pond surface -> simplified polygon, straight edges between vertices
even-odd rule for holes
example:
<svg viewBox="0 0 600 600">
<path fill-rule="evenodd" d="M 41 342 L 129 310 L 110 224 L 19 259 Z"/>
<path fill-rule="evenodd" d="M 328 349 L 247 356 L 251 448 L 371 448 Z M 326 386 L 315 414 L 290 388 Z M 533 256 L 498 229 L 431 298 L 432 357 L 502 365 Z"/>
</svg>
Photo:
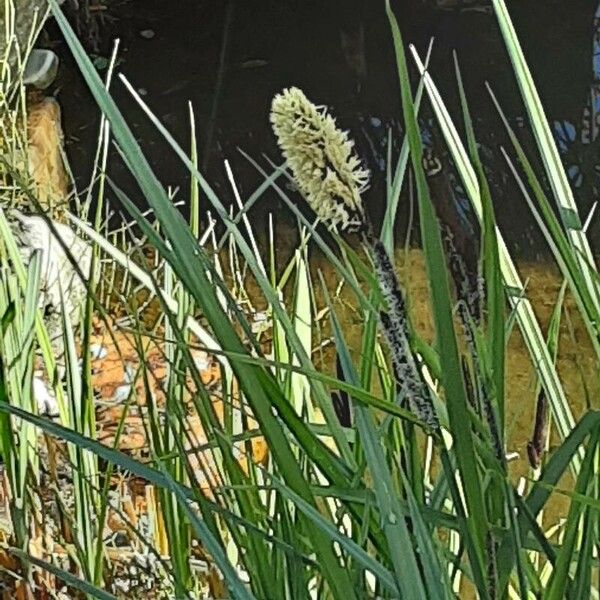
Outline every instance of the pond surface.
<svg viewBox="0 0 600 600">
<path fill-rule="evenodd" d="M 210 2 L 206 0 L 133 0 L 112 4 L 96 45 L 88 44 L 101 70 L 115 37 L 122 39 L 119 67 L 185 149 L 189 146 L 188 100 L 195 106 L 202 169 L 226 205 L 235 202 L 224 174 L 223 159 L 230 159 L 244 198 L 263 180 L 238 152 L 238 146 L 267 167 L 263 153 L 276 162 L 282 161 L 267 119 L 272 96 L 286 86 L 296 85 L 318 104 L 326 104 L 357 141 L 358 150 L 374 174 L 367 207 L 375 222 L 382 213 L 386 135 L 390 126 L 397 146 L 401 138 L 399 89 L 391 39 L 382 1 L 346 0 L 342 12 L 337 1 L 285 0 Z M 414 43 L 423 55 L 431 37 L 435 37 L 431 71 L 457 123 L 460 117 L 451 51 L 458 53 L 482 152 L 490 173 L 497 218 L 512 250 L 520 255 L 523 278 L 530 278 L 529 293 L 541 324 L 546 327 L 560 286 L 560 275 L 543 260 L 549 253 L 500 154 L 500 145 L 510 146 L 484 86 L 489 81 L 522 140 L 532 147 L 520 97 L 496 22 L 486 3 L 463 2 L 468 10 L 459 10 L 454 0 L 437 0 L 449 9 L 436 8 L 434 0 L 397 2 L 398 17 L 405 41 Z M 507 2 L 550 121 L 554 124 L 583 216 L 598 197 L 599 144 L 595 119 L 583 120 L 586 106 L 596 112 L 600 86 L 596 26 L 597 0 Z M 62 106 L 68 156 L 79 187 L 86 186 L 98 132 L 98 111 L 53 23 L 47 29 L 63 60 L 56 91 Z M 527 474 L 526 445 L 531 435 L 536 395 L 536 375 L 522 340 L 517 332 L 511 337 L 507 360 L 508 447 L 521 456 L 510 468 L 516 476 Z M 571 299 L 562 325 L 558 369 L 574 413 L 579 417 L 598 394 L 597 365 Z M 183 167 L 117 80 L 113 92 L 158 176 L 165 185 L 180 189 L 180 199 L 185 199 L 190 181 Z M 406 261 L 398 254 L 416 328 L 430 340 L 433 334 L 421 253 L 412 250 Z M 266 231 L 265 213 L 274 210 L 279 226 L 278 244 L 283 252 L 294 247 L 293 235 L 282 235 L 282 224 L 294 222 L 272 193 L 266 194 L 250 215 L 258 233 Z M 137 188 L 114 155 L 109 168 L 112 179 L 143 207 Z M 360 348 L 361 322 L 350 310 L 340 315 L 351 347 Z M 315 254 L 312 267 L 321 269 L 332 290 L 337 285 L 331 268 Z M 407 227 L 408 199 L 404 199 L 397 225 L 400 242 Z M 590 238 L 597 253 L 600 227 L 594 222 Z M 531 152 L 534 164 L 541 175 L 540 160 Z M 325 360 L 330 367 L 334 362 L 331 350 Z M 424 123 L 432 116 L 425 107 Z M 564 502 L 552 510 L 564 512 Z"/>
<path fill-rule="evenodd" d="M 272 95 L 289 85 L 300 86 L 314 102 L 329 105 L 343 127 L 352 130 L 359 152 L 374 173 L 368 203 L 374 222 L 380 217 L 384 201 L 383 186 L 387 128 L 391 127 L 396 140 L 401 140 L 399 91 L 390 33 L 383 1 L 347 0 L 342 4 L 333 0 L 210 1 L 206 0 L 128 0 L 109 3 L 109 10 L 103 11 L 97 39 L 87 44 L 101 70 L 115 37 L 121 40 L 119 69 L 143 95 L 146 101 L 185 148 L 189 147 L 188 101 L 192 102 L 196 113 L 202 168 L 227 205 L 234 201 L 224 173 L 223 160 L 229 158 L 244 196 L 254 189 L 262 178 L 237 151 L 238 146 L 266 165 L 262 155 L 281 161 L 267 118 Z M 430 38 L 435 37 L 431 72 L 458 123 L 460 119 L 451 51 L 457 51 L 486 164 L 490 170 L 498 219 L 513 250 L 530 258 L 546 251 L 498 148 L 507 142 L 499 118 L 483 85 L 488 80 L 524 141 L 528 142 L 528 129 L 522 118 L 524 111 L 496 22 L 487 2 L 452 0 L 415 0 L 394 3 L 405 42 L 413 42 L 423 56 Z M 600 77 L 600 72 L 594 73 L 594 18 L 598 0 L 533 0 L 507 3 L 550 120 L 561 122 L 567 161 L 572 170 L 582 214 L 586 214 L 597 194 L 598 142 L 582 143 L 582 115 Z M 68 155 L 79 186 L 86 185 L 98 129 L 98 112 L 53 23 L 49 25 L 49 38 L 63 60 L 56 91 L 62 106 Z M 117 80 L 114 95 L 163 184 L 181 189 L 180 199 L 185 199 L 189 183 L 185 170 Z M 136 200 L 139 192 L 116 157 L 112 159 L 109 173 Z M 266 211 L 282 208 L 273 194 L 265 196 L 253 213 L 260 229 Z M 400 240 L 406 228 L 408 201 L 403 202 L 397 226 Z M 428 106 L 423 113 L 425 122 L 432 116 Z M 592 239 L 597 238 L 599 227 L 592 228 Z M 286 210 L 280 210 L 277 219 L 285 219 Z"/>
</svg>

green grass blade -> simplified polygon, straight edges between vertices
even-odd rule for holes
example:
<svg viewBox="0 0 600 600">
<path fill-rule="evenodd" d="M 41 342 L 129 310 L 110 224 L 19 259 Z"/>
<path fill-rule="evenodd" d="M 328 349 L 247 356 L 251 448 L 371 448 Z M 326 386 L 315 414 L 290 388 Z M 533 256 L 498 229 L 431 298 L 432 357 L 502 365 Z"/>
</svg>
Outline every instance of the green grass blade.
<svg viewBox="0 0 600 600">
<path fill-rule="evenodd" d="M 413 105 L 403 43 L 396 19 L 390 8 L 389 1 L 385 3 L 393 35 L 400 81 L 405 125 L 409 137 L 413 169 L 417 187 L 423 244 L 426 260 L 438 347 L 442 369 L 441 379 L 446 399 L 451 433 L 455 447 L 468 516 L 468 525 L 472 538 L 466 542 L 471 560 L 471 567 L 479 593 L 487 597 L 485 552 L 487 535 L 487 518 L 470 422 L 466 393 L 453 323 L 450 290 L 439 228 L 434 212 L 422 164 L 422 145 Z"/>
<path fill-rule="evenodd" d="M 530 302 L 527 298 L 523 284 L 500 231 L 496 226 L 496 235 L 505 290 L 516 317 L 532 361 L 537 370 L 549 400 L 560 436 L 563 440 L 568 436 L 575 423 L 566 395 L 552 359 L 548 351 L 543 334 Z M 483 208 L 477 177 L 451 118 L 429 73 L 426 72 L 424 80 L 435 114 L 472 206 L 480 222 L 483 223 Z M 413 53 L 419 72 L 424 68 L 414 49 Z M 574 470 L 578 469 L 580 457 L 576 456 L 573 465 Z"/>
<path fill-rule="evenodd" d="M 452 599 L 451 587 L 445 570 L 440 562 L 440 558 L 436 550 L 435 535 L 427 526 L 421 513 L 422 504 L 418 503 L 413 493 L 405 474 L 401 472 L 405 490 L 416 544 L 419 549 L 419 555 L 428 592 L 428 598 Z"/>
<path fill-rule="evenodd" d="M 204 522 L 190 506 L 187 499 L 178 486 L 173 486 L 172 491 L 193 527 L 199 539 L 203 540 L 207 550 L 221 569 L 228 586 L 229 590 L 234 598 L 241 600 L 254 600 L 255 596 L 251 593 L 248 590 L 240 580 L 233 565 L 232 566 L 221 545 Z"/>
<path fill-rule="evenodd" d="M 261 290 L 285 331 L 287 339 L 300 363 L 310 369 L 310 359 L 306 354 L 301 342 L 298 338 L 292 322 L 286 312 L 282 309 L 277 291 L 273 289 L 263 267 L 239 230 L 236 226 L 209 185 L 168 131 L 156 117 L 131 85 L 122 78 L 127 88 L 158 130 L 164 137 L 191 173 L 199 182 L 207 198 L 210 202 L 236 242 L 238 248 L 252 272 Z M 325 420 L 330 427 L 340 453 L 349 464 L 353 463 L 353 458 L 334 413 L 330 398 L 326 392 L 319 386 L 313 386 L 312 390 L 314 399 L 319 408 L 325 416 Z M 316 236 L 315 228 L 308 224 L 308 229 L 312 236 Z M 127 154 L 122 152 L 125 162 L 128 163 Z"/>
<path fill-rule="evenodd" d="M 539 478 L 533 485 L 525 501 L 527 514 L 522 510 L 518 517 L 520 532 L 524 540 L 532 527 L 536 525 L 535 520 L 548 501 L 549 497 L 563 475 L 578 455 L 579 449 L 589 435 L 600 426 L 600 411 L 590 411 L 578 422 L 570 434 L 556 450 L 551 454 L 543 468 Z M 507 584 L 509 575 L 513 565 L 515 550 L 510 539 L 506 539 L 501 545 L 498 554 L 498 577 L 500 589 L 504 589 Z"/>
<path fill-rule="evenodd" d="M 9 552 L 17 557 L 24 562 L 28 562 L 53 575 L 64 582 L 69 586 L 91 597 L 101 600 L 118 600 L 117 597 L 81 579 L 51 563 L 31 555 L 17 548 L 9 548 Z"/>
<path fill-rule="evenodd" d="M 544 600 L 561 600 L 567 596 L 567 589 L 572 583 L 569 573 L 574 555 L 578 549 L 581 532 L 581 519 L 582 513 L 587 511 L 575 498 L 571 503 L 566 523 L 566 531 L 549 584 L 544 593 Z M 598 443 L 600 439 L 600 428 L 596 428 L 592 433 L 586 449 L 585 455 L 575 488 L 575 494 L 586 495 L 594 478 L 597 478 L 596 469 Z M 586 560 L 591 567 L 591 553 L 586 557 L 580 557 L 580 564 L 582 568 Z M 587 535 L 591 534 L 588 529 Z"/>
<path fill-rule="evenodd" d="M 372 572 L 375 576 L 388 591 L 394 594 L 398 594 L 398 588 L 393 574 L 367 552 L 352 540 L 342 534 L 339 530 L 321 515 L 314 507 L 307 503 L 300 497 L 292 492 L 289 487 L 283 485 L 277 478 L 270 476 L 270 482 L 283 496 L 289 498 L 316 526 L 324 531 L 364 568 Z M 332 493 L 334 490 L 328 489 L 326 493 Z"/>
<path fill-rule="evenodd" d="M 491 361 L 490 373 L 493 383 L 493 394 L 498 407 L 500 426 L 503 436 L 504 424 L 505 346 L 505 321 L 504 317 L 505 301 L 502 277 L 494 211 L 490 190 L 479 155 L 474 130 L 456 54 L 454 56 L 456 74 L 468 142 L 469 154 L 476 172 L 481 193 L 482 215 L 482 250 L 483 276 L 485 283 L 485 298 L 487 311 L 487 353 Z"/>
<path fill-rule="evenodd" d="M 492 90 L 488 85 L 488 90 L 504 124 L 537 202 L 537 208 L 534 204 L 518 172 L 505 151 L 503 153 L 527 203 L 549 245 L 557 263 L 567 281 L 579 308 L 597 355 L 600 359 L 600 316 L 595 305 L 594 300 L 586 284 L 585 279 L 578 260 L 582 256 L 572 248 L 560 225 L 536 175 L 533 168 Z M 588 267 L 588 272 L 592 277 L 597 279 L 597 272 L 591 263 Z"/>
<path fill-rule="evenodd" d="M 410 149 L 407 136 L 405 136 L 402 145 L 392 182 L 387 184 L 387 202 L 380 237 L 381 240 L 389 254 L 392 255 L 394 247 L 394 238 L 393 233 L 397 210 L 409 156 Z M 423 93 L 423 79 L 421 78 L 416 91 L 414 102 L 416 112 L 418 113 Z M 433 45 L 433 39 L 429 45 L 425 61 L 426 68 L 427 68 Z M 391 151 L 388 154 L 388 169 L 391 169 Z"/>
<path fill-rule="evenodd" d="M 391 563 L 393 564 L 398 588 L 404 597 L 421 598 L 428 598 L 421 576 L 416 556 L 413 549 L 403 510 L 398 501 L 398 491 L 392 480 L 391 474 L 387 466 L 373 417 L 367 408 L 357 406 L 355 413 L 356 422 L 362 448 L 373 479 L 373 484 L 382 526 L 388 545 Z M 358 379 L 353 367 L 349 353 L 335 311 L 331 308 L 330 313 L 338 357 L 345 379 L 350 382 L 356 384 Z"/>
<path fill-rule="evenodd" d="M 564 225 L 572 245 L 581 255 L 580 264 L 590 296 L 594 299 L 595 308 L 600 313 L 600 301 L 599 288 L 589 272 L 589 265 L 594 265 L 594 258 L 586 235 L 583 229 L 573 194 L 540 100 L 507 9 L 504 0 L 493 0 L 493 5 L 497 18 L 521 93 L 545 168 L 549 180 L 555 196 Z"/>
<path fill-rule="evenodd" d="M 122 468 L 142 478 L 156 486 L 173 492 L 181 499 L 186 499 L 184 510 L 189 511 L 188 501 L 197 501 L 196 495 L 194 491 L 174 481 L 168 473 L 159 471 L 137 461 L 120 451 L 107 447 L 92 439 L 63 426 L 8 404 L 0 402 L 0 412 L 11 414 L 34 425 L 52 436 L 62 439 L 75 445 L 82 450 L 86 450 L 111 463 L 118 465 Z M 233 588 L 245 589 L 227 559 L 226 562 L 220 561 L 215 562 L 226 577 L 230 578 L 229 584 Z M 216 548 L 217 541 L 213 539 L 212 535 L 208 529 L 201 527 L 202 536 L 209 534 L 209 538 L 199 538 L 209 546 Z M 218 553 L 215 559 L 223 557 L 222 553 Z"/>
<path fill-rule="evenodd" d="M 215 294 L 214 288 L 202 265 L 204 257 L 182 216 L 174 207 L 143 156 L 133 135 L 114 102 L 106 92 L 94 68 L 55 1 L 50 0 L 52 11 L 90 89 L 98 104 L 111 124 L 114 137 L 119 145 L 121 153 L 147 200 L 152 207 L 174 251 L 163 253 L 212 326 L 216 337 L 223 348 L 245 353 L 244 346 L 223 311 Z M 238 363 L 233 366 L 237 377 L 268 442 L 274 459 L 284 476 L 287 484 L 307 501 L 314 502 L 308 485 L 291 449 L 285 433 L 272 410 L 274 404 L 282 404 L 286 402 L 271 375 L 255 367 Z M 323 574 L 336 597 L 350 599 L 356 597 L 354 591 L 344 576 L 329 539 L 316 529 L 310 527 L 307 532 L 314 545 L 314 549 L 320 560 Z M 205 181 L 194 169 L 205 192 L 212 195 L 214 204 L 222 207 Z M 252 262 L 252 253 L 240 237 L 237 244 L 244 247 L 246 260 Z M 347 443 L 340 428 L 339 442 L 342 447 Z M 270 289 L 268 281 L 261 281 L 262 290 Z M 221 215 L 226 223 L 230 220 L 223 210 Z M 257 269 L 254 274 L 258 277 L 260 273 Z M 300 354 L 298 347 L 293 349 Z M 275 297 L 268 300 L 276 301 Z"/>
</svg>

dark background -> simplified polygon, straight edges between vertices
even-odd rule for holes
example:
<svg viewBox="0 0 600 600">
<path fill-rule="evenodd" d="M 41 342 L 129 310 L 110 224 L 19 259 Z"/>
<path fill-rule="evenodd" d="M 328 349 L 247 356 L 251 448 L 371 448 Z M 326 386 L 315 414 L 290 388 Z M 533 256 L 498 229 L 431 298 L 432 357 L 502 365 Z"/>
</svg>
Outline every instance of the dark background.
<svg viewBox="0 0 600 600">
<path fill-rule="evenodd" d="M 285 86 L 298 85 L 316 103 L 329 105 L 343 127 L 352 130 L 362 155 L 369 154 L 358 131 L 365 118 L 374 116 L 385 122 L 401 119 L 398 83 L 390 32 L 382 0 L 232 0 L 228 1 L 186 0 L 133 0 L 109 3 L 106 10 L 90 11 L 91 21 L 79 20 L 81 38 L 101 67 L 116 36 L 121 42 L 119 70 L 145 95 L 145 100 L 185 148 L 189 147 L 188 101 L 193 102 L 198 124 L 198 140 L 204 172 L 227 204 L 232 200 L 224 175 L 223 158 L 229 158 L 245 196 L 260 183 L 261 178 L 236 151 L 239 146 L 259 161 L 264 153 L 279 162 L 280 158 L 267 119 L 272 96 Z M 426 2 L 415 0 L 393 3 L 406 44 L 414 42 L 423 56 L 430 37 L 435 38 L 431 71 L 454 116 L 460 121 L 451 51 L 457 50 L 480 141 L 488 148 L 497 178 L 495 196 L 498 218 L 513 247 L 525 253 L 543 248 L 523 201 L 507 174 L 498 150 L 505 141 L 499 119 L 483 86 L 489 80 L 508 114 L 515 120 L 524 112 L 500 34 L 490 4 L 444 0 Z M 592 32 L 596 0 L 522 0 L 506 2 L 549 117 L 579 122 L 592 79 Z M 45 43 L 55 48 L 63 61 L 54 92 L 62 105 L 67 152 L 80 189 L 87 186 L 98 128 L 98 112 L 53 22 L 49 24 Z M 117 80 L 113 87 L 116 98 L 163 184 L 181 188 L 181 199 L 185 199 L 189 181 L 184 168 Z M 115 156 L 110 164 L 110 175 L 135 199 L 139 192 Z M 258 223 L 277 200 L 267 195 L 254 212 Z M 375 175 L 371 198 L 381 193 L 380 177 Z M 375 221 L 382 202 L 370 199 Z M 591 203 L 591 197 L 580 198 L 582 213 Z M 405 227 L 405 209 L 398 222 L 399 231 Z"/>
</svg>

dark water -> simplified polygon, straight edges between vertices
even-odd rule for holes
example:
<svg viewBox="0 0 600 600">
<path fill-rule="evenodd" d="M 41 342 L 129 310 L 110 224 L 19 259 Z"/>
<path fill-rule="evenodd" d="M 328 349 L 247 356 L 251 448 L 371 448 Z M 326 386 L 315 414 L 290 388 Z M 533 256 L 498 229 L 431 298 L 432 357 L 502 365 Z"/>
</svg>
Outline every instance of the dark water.
<svg viewBox="0 0 600 600">
<path fill-rule="evenodd" d="M 265 164 L 262 154 L 281 160 L 267 120 L 272 95 L 286 86 L 299 85 L 314 102 L 329 105 L 343 127 L 352 130 L 361 154 L 374 172 L 368 207 L 376 222 L 384 203 L 382 164 L 387 126 L 391 126 L 399 140 L 401 118 L 399 92 L 391 38 L 382 0 L 245 0 L 214 1 L 202 0 L 132 0 L 111 4 L 99 28 L 99 38 L 85 41 L 100 63 L 109 54 L 113 37 L 121 38 L 121 62 L 118 68 L 144 95 L 148 103 L 184 147 L 189 147 L 188 100 L 196 110 L 202 168 L 225 202 L 233 202 L 224 174 L 223 159 L 230 158 L 243 193 L 250 193 L 262 179 L 237 151 L 238 146 Z M 437 4 L 452 5 L 448 11 L 439 9 L 434 2 L 414 0 L 394 3 L 405 41 L 415 43 L 423 55 L 430 37 L 435 37 L 431 72 L 458 123 L 460 119 L 451 52 L 458 51 L 471 109 L 488 168 L 493 173 L 492 184 L 498 219 L 512 247 L 526 256 L 543 252 L 544 245 L 500 155 L 499 146 L 507 143 L 498 117 L 483 86 L 488 80 L 516 126 L 524 112 L 497 24 L 487 2 L 478 3 L 437 0 Z M 507 3 L 550 120 L 569 121 L 579 136 L 582 114 L 594 82 L 593 55 L 594 16 L 598 0 L 520 0 Z M 68 155 L 79 186 L 86 185 L 97 134 L 98 112 L 53 24 L 48 31 L 63 60 L 56 91 L 62 105 Z M 185 198 L 189 183 L 184 168 L 132 101 L 119 81 L 114 84 L 115 96 L 163 184 L 181 188 L 181 199 Z M 577 194 L 582 213 L 587 213 L 596 194 L 597 143 L 590 143 L 573 160 L 582 164 Z M 110 165 L 111 176 L 136 200 L 139 192 L 115 156 Z M 256 210 L 255 221 L 260 228 L 265 211 L 280 207 L 273 194 L 266 196 Z M 399 233 L 405 230 L 407 210 L 404 202 L 398 224 Z M 520 128 L 521 139 L 528 141 L 527 128 Z M 453 4 L 463 4 L 470 10 L 462 10 Z"/>
</svg>

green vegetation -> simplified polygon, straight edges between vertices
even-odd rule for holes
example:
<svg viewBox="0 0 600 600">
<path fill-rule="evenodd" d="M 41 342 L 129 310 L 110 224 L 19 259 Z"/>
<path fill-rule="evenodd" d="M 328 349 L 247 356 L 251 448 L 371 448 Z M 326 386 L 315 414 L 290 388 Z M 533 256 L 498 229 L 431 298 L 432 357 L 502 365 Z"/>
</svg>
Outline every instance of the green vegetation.
<svg viewBox="0 0 600 600">
<path fill-rule="evenodd" d="M 192 175 L 188 224 L 152 171 L 109 91 L 112 69 L 103 83 L 55 1 L 49 5 L 103 115 L 91 194 L 79 201 L 70 225 L 92 245 L 92 265 L 79 329 L 74 332 L 68 310 L 62 316 L 62 356 L 55 356 L 39 301 L 42 260 L 37 254 L 24 264 L 10 226 L 9 206 L 27 201 L 53 226 L 18 168 L 23 142 L 17 129 L 25 106 L 23 92 L 4 96 L 0 280 L 0 451 L 4 460 L 9 512 L 1 564 L 14 580 L 15 597 L 113 597 L 302 599 L 307 598 L 586 598 L 597 594 L 600 413 L 590 409 L 576 422 L 554 363 L 565 290 L 572 296 L 593 348 L 596 378 L 600 370 L 600 279 L 572 193 L 503 0 L 492 0 L 545 170 L 540 179 L 496 102 L 514 147 L 505 155 L 520 183 L 525 201 L 543 231 L 564 281 L 546 339 L 495 220 L 493 201 L 481 163 L 457 63 L 466 145 L 461 139 L 430 74 L 412 47 L 411 56 L 422 76 L 413 99 L 402 35 L 388 1 L 386 7 L 396 52 L 406 138 L 398 163 L 390 166 L 383 226 L 369 224 L 359 199 L 366 173 L 358 172 L 347 137 L 326 120 L 329 140 L 344 147 L 331 180 L 299 184 L 320 219 L 316 224 L 304 216 L 282 182 L 294 176 L 283 166 L 264 173 L 264 183 L 231 214 L 198 170 L 193 113 L 190 109 L 191 149 L 183 150 L 128 83 L 123 82 Z M 430 195 L 416 113 L 428 99 L 482 228 L 480 274 L 486 290 L 480 317 L 458 313 L 442 235 Z M 112 445 L 98 442 L 91 360 L 94 313 L 105 320 L 117 301 L 130 307 L 128 328 L 141 366 L 136 371 Z M 546 400 L 559 441 L 548 453 L 547 426 L 541 418 L 532 452 L 534 464 L 523 490 L 511 475 L 506 455 L 506 347 L 517 326 L 538 373 L 541 414 Z M 409 161 L 414 177 L 436 340 L 431 345 L 417 334 L 391 264 L 393 224 Z M 246 211 L 271 187 L 298 219 L 302 243 L 282 270 L 276 269 L 276 236 L 272 236 L 268 259 L 260 257 Z M 361 320 L 361 348 L 350 347 L 333 290 L 309 274 L 308 241 L 319 247 L 351 296 Z M 111 181 L 105 169 L 112 140 L 152 211 L 146 215 Z M 133 219 L 144 242 L 109 232 L 103 222 L 107 187 Z M 340 381 L 313 363 L 314 336 L 325 314 L 337 353 Z M 149 454 L 145 461 L 119 449 L 129 410 L 141 413 Z M 35 365 L 40 356 L 59 409 L 58 420 L 39 415 L 34 396 Z M 147 518 L 133 521 L 116 475 L 146 482 Z M 196 363 L 199 350 L 214 356 L 219 364 L 219 401 L 203 380 Z M 160 401 L 146 340 L 159 340 L 166 366 Z M 123 559 L 107 523 L 117 512 L 125 527 L 131 552 Z M 242 307 L 250 301 L 267 306 L 269 341 Z M 320 229 L 332 225 L 361 234 L 362 253 L 333 229 L 334 251 Z M 227 232 L 219 241 L 212 227 L 201 233 L 198 216 L 201 202 Z M 542 517 L 557 494 L 569 499 L 565 520 Z M 304 162 L 293 158 L 293 125 L 282 145 L 296 180 Z M 150 327 L 138 300 L 159 306 L 161 317 Z M 269 450 L 266 459 L 257 460 L 253 443 L 261 439 Z M 195 441 L 191 419 L 200 423 L 206 440 Z M 318 314 L 314 296 L 324 297 L 325 310 Z M 280 140 L 284 123 L 273 117 Z M 343 410 L 346 396 L 352 420 Z"/>
</svg>

